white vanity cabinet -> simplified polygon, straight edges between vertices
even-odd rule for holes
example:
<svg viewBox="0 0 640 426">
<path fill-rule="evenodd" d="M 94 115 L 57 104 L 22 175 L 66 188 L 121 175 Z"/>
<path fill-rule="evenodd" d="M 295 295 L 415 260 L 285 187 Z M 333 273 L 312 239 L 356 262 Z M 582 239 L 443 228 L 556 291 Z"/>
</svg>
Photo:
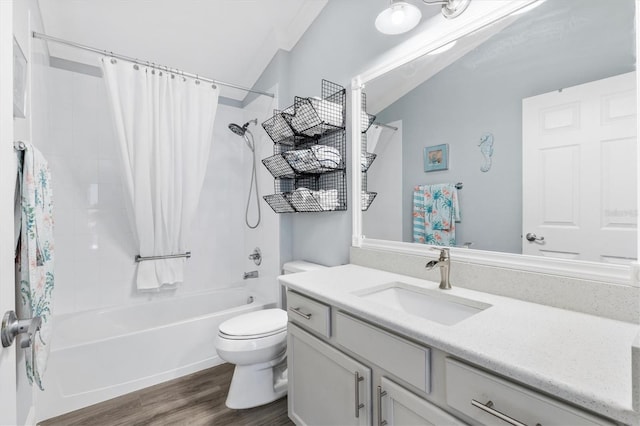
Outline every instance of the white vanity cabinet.
<svg viewBox="0 0 640 426">
<path fill-rule="evenodd" d="M 408 390 L 394 381 L 399 379 L 428 394 L 431 388 L 431 349 L 415 344 L 341 312 L 331 312 L 331 307 L 289 290 L 287 296 L 289 316 L 288 342 L 289 416 L 297 425 L 406 425 L 410 424 L 431 425 L 460 425 L 464 424 L 433 404 Z M 327 331 L 328 318 L 333 318 L 331 333 Z M 359 361 L 346 354 L 344 350 L 358 355 Z M 329 342 L 322 340 L 330 336 Z M 373 401 L 374 390 L 377 400 Z"/>
<path fill-rule="evenodd" d="M 371 370 L 365 366 L 294 325 L 289 324 L 288 335 L 288 408 L 290 418 L 298 425 L 371 425 Z"/>
<path fill-rule="evenodd" d="M 290 290 L 287 294 L 289 317 L 288 347 L 289 381 L 289 415 L 297 425 L 484 425 L 545 426 L 612 425 L 616 423 L 584 411 L 577 407 L 454 358 L 450 354 L 417 343 L 316 300 Z"/>
</svg>

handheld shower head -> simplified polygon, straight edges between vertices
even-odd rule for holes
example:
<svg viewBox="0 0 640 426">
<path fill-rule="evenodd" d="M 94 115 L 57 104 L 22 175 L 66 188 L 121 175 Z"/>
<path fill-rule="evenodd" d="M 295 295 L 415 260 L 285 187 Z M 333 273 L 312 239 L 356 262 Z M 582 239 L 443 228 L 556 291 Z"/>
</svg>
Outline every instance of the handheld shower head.
<svg viewBox="0 0 640 426">
<path fill-rule="evenodd" d="M 231 122 L 227 127 L 235 134 L 242 137 L 252 153 L 252 166 L 251 185 L 249 189 L 249 194 L 245 211 L 245 222 L 249 228 L 254 229 L 259 225 L 261 219 L 259 194 L 258 185 L 258 180 L 256 170 L 256 164 L 255 141 L 252 133 L 248 128 L 250 124 L 257 125 L 257 118 L 247 122 L 242 126 Z M 255 186 L 255 198 L 257 207 L 258 215 L 257 221 L 254 225 L 250 224 L 248 216 L 251 197 L 254 186 Z"/>
<path fill-rule="evenodd" d="M 246 128 L 244 128 L 234 123 L 232 123 L 228 125 L 229 129 L 235 134 L 239 136 L 244 136 L 246 131 Z"/>
<path fill-rule="evenodd" d="M 246 122 L 243 126 L 237 125 L 239 124 L 232 123 L 228 125 L 229 129 L 235 134 L 239 136 L 244 136 L 245 134 L 248 130 L 249 125 L 252 124 L 257 125 L 257 118 Z"/>
</svg>

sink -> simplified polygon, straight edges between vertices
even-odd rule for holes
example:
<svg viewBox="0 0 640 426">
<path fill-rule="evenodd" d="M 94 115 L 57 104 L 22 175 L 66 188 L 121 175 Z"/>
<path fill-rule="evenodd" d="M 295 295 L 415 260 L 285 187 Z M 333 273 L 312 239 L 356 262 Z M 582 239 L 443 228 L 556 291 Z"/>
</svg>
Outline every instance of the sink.
<svg viewBox="0 0 640 426">
<path fill-rule="evenodd" d="M 393 282 L 371 289 L 364 290 L 354 293 L 365 300 L 382 305 L 388 308 L 400 311 L 446 325 L 453 325 L 490 307 L 491 305 L 473 300 L 447 294 L 442 291 L 426 289 L 401 282 Z"/>
</svg>

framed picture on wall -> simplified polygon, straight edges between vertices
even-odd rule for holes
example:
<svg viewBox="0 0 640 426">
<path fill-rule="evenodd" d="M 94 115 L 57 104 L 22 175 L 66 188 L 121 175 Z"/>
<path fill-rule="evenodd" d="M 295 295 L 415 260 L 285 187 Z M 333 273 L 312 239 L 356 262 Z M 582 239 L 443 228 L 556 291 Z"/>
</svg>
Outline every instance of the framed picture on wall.
<svg viewBox="0 0 640 426">
<path fill-rule="evenodd" d="M 449 149 L 448 144 L 439 144 L 441 145 L 429 146 L 424 148 L 423 160 L 424 162 L 424 171 L 429 172 L 443 170 L 448 170 Z"/>
<path fill-rule="evenodd" d="M 13 81 L 13 116 L 17 118 L 26 118 L 26 96 L 27 74 L 27 60 L 15 37 L 13 39 Z"/>
</svg>

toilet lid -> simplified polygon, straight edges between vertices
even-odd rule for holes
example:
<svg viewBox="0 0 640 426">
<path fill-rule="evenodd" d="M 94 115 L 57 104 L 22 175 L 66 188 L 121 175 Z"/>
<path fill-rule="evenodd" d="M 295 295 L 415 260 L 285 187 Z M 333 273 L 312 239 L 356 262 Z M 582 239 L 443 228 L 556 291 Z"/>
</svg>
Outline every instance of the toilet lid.
<svg viewBox="0 0 640 426">
<path fill-rule="evenodd" d="M 287 312 L 278 308 L 256 311 L 240 315 L 223 322 L 219 327 L 219 331 L 224 334 L 230 336 L 241 336 L 248 337 L 253 336 L 268 335 L 285 330 L 287 326 Z"/>
</svg>

